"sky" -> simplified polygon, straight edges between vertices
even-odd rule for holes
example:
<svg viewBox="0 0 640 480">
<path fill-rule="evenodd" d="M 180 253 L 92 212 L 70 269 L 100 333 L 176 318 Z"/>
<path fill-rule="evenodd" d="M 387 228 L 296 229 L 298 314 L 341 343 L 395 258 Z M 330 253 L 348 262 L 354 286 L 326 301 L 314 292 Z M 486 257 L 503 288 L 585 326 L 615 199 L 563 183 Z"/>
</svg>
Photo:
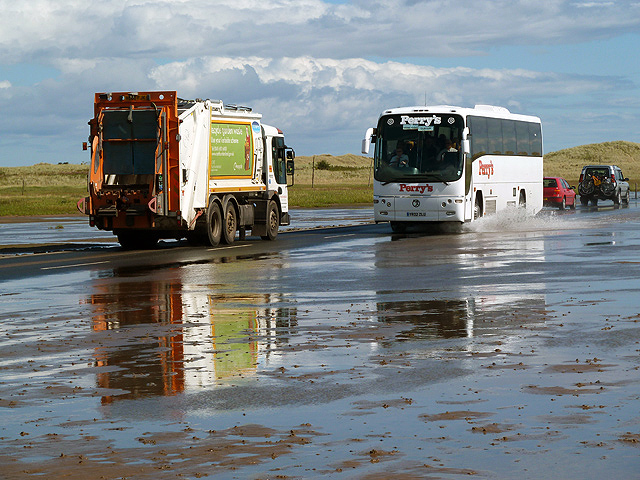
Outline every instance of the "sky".
<svg viewBox="0 0 640 480">
<path fill-rule="evenodd" d="M 263 122 L 284 130 L 287 144 L 299 155 L 359 153 L 363 135 L 385 109 L 401 106 L 446 104 L 467 107 L 482 103 L 506 107 L 512 112 L 539 116 L 542 120 L 545 153 L 588 143 L 622 140 L 640 143 L 640 0 L 333 0 L 103 0 L 91 3 L 85 0 L 0 0 L 0 167 L 65 162 L 89 162 L 89 153 L 81 149 L 87 139 L 95 92 L 175 90 L 182 99 L 208 98 L 251 107 L 263 116 Z"/>
</svg>

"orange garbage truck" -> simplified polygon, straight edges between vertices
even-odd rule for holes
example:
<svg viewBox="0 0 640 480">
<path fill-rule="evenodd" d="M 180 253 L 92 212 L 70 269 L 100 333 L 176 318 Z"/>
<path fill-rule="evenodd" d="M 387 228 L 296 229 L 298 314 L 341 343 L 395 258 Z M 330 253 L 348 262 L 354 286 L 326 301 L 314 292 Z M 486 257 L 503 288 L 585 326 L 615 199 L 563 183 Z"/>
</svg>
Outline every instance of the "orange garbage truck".
<svg viewBox="0 0 640 480">
<path fill-rule="evenodd" d="M 161 239 L 187 239 L 190 243 L 216 246 L 220 243 L 232 244 L 236 237 L 243 240 L 248 233 L 269 240 L 275 239 L 280 225 L 288 225 L 290 221 L 288 201 L 288 177 L 293 181 L 295 152 L 285 144 L 284 134 L 278 129 L 261 123 L 261 115 L 246 107 L 225 104 L 216 100 L 182 100 L 175 91 L 95 93 L 94 116 L 90 121 L 90 141 L 83 146 L 91 152 L 90 171 L 88 175 L 88 196 L 78 201 L 78 209 L 89 216 L 89 225 L 114 233 L 123 248 L 151 248 Z"/>
</svg>

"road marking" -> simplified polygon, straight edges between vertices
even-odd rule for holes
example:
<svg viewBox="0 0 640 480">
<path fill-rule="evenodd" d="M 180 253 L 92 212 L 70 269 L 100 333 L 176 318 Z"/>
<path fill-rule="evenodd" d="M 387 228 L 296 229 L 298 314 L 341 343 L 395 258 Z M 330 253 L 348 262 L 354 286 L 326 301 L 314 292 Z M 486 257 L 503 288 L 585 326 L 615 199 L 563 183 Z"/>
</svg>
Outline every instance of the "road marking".
<svg viewBox="0 0 640 480">
<path fill-rule="evenodd" d="M 234 246 L 218 247 L 207 249 L 207 251 L 217 251 L 226 249 L 243 248 L 250 246 L 248 245 L 232 245 Z"/>
<path fill-rule="evenodd" d="M 99 261 L 101 262 L 96 262 L 77 264 L 59 266 L 47 267 L 42 267 L 41 270 L 61 269 L 66 268 L 70 268 L 84 266 L 95 265 L 109 263 L 109 261 Z"/>
<path fill-rule="evenodd" d="M 355 234 L 345 234 L 341 235 L 326 236 L 323 238 L 337 238 L 344 237 L 355 236 Z"/>
</svg>

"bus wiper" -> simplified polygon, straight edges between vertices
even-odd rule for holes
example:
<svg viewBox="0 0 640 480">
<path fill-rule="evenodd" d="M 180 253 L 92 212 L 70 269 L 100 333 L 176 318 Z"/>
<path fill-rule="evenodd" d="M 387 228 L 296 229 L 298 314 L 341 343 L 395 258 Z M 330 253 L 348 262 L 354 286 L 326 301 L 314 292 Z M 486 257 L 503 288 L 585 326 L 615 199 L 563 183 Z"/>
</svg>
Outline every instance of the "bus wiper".
<svg viewBox="0 0 640 480">
<path fill-rule="evenodd" d="M 446 185 L 449 185 L 449 182 L 448 182 L 443 179 L 442 175 L 435 173 L 425 173 L 418 176 L 416 177 L 421 177 L 426 179 L 430 179 L 442 182 Z"/>
<path fill-rule="evenodd" d="M 385 186 L 391 183 L 404 182 L 415 182 L 429 180 L 429 179 L 439 181 L 445 184 L 445 185 L 449 185 L 449 182 L 444 180 L 441 175 L 437 174 L 430 174 L 425 174 L 415 175 L 399 177 L 389 180 L 385 182 L 381 182 L 381 185 Z"/>
</svg>

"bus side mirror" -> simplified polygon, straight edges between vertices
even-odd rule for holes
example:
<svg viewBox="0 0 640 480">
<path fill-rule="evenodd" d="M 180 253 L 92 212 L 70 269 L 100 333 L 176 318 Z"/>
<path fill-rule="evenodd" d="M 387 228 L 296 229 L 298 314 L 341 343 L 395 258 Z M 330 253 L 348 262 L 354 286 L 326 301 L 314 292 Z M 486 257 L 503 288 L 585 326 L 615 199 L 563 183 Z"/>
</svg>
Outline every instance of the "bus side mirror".
<svg viewBox="0 0 640 480">
<path fill-rule="evenodd" d="M 470 147 L 470 141 L 467 139 L 466 139 L 462 141 L 462 145 L 463 151 L 465 154 L 470 155 L 471 152 Z"/>
<path fill-rule="evenodd" d="M 372 128 L 368 128 L 362 141 L 362 145 L 361 152 L 364 154 L 369 154 L 370 145 L 372 141 L 375 141 L 376 129 Z"/>
</svg>

